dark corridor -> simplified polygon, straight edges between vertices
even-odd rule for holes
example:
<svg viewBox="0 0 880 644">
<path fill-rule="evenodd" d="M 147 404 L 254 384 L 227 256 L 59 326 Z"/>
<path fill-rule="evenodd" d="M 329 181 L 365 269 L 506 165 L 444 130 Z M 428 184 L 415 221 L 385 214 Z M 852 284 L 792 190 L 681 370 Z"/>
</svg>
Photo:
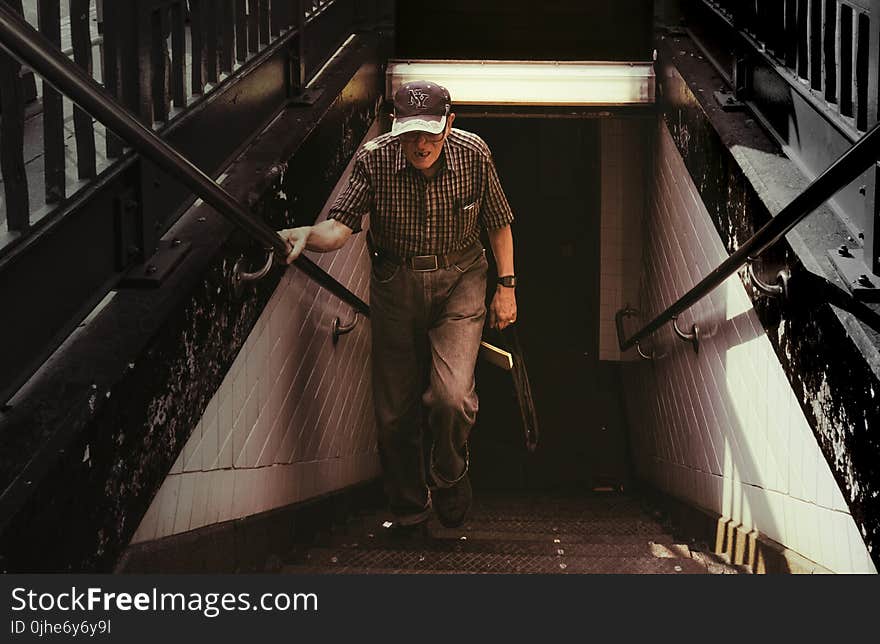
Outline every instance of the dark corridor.
<svg viewBox="0 0 880 644">
<path fill-rule="evenodd" d="M 616 488 L 624 483 L 627 468 L 616 368 L 598 360 L 601 177 L 600 120 L 584 118 L 484 117 L 461 114 L 455 125 L 483 136 L 493 152 L 501 181 L 516 216 L 514 227 L 516 255 L 518 318 L 517 329 L 528 370 L 541 436 L 535 452 L 526 451 L 522 425 L 509 374 L 480 360 L 476 377 L 481 409 L 471 439 L 473 484 L 480 488 L 546 489 L 551 487 Z M 491 341 L 495 331 L 485 337 Z"/>
</svg>

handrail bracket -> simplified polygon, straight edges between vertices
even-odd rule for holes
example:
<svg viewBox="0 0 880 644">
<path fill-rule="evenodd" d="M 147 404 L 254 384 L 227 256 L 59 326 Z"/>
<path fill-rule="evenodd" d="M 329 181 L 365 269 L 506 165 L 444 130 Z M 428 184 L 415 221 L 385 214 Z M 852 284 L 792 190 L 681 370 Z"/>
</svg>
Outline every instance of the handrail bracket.
<svg viewBox="0 0 880 644">
<path fill-rule="evenodd" d="M 359 319 L 359 312 L 353 309 L 353 316 L 351 322 L 342 325 L 341 318 L 337 317 L 333 320 L 332 329 L 334 343 L 342 335 L 349 333 L 356 327 Z"/>
<path fill-rule="evenodd" d="M 784 300 L 788 300 L 788 286 L 790 278 L 790 273 L 788 269 L 778 270 L 776 282 L 773 284 L 769 284 L 763 281 L 756 273 L 754 269 L 754 260 L 750 258 L 747 264 L 748 268 L 748 273 L 750 280 L 757 290 L 762 294 L 771 297 L 780 297 Z"/>
<path fill-rule="evenodd" d="M 234 265 L 230 278 L 230 285 L 237 299 L 242 296 L 245 284 L 259 280 L 266 276 L 273 265 L 274 253 L 274 249 L 268 249 L 266 261 L 260 269 L 254 272 L 249 272 L 245 270 L 245 258 L 240 258 Z"/>
<path fill-rule="evenodd" d="M 638 317 L 639 311 L 631 306 L 627 303 L 624 308 L 617 311 L 615 317 L 616 329 L 620 350 L 624 352 L 625 334 L 623 327 L 623 319 L 627 317 Z M 636 342 L 635 346 L 638 354 L 642 359 L 652 361 L 657 358 L 656 349 L 652 349 L 648 355 L 642 349 L 640 342 Z"/>
<path fill-rule="evenodd" d="M 699 342 L 700 344 L 699 335 L 699 328 L 697 324 L 692 324 L 690 333 L 686 333 L 681 330 L 678 325 L 678 316 L 672 316 L 671 321 L 672 319 L 673 328 L 677 336 L 681 339 L 692 344 L 695 353 L 699 353 Z"/>
</svg>

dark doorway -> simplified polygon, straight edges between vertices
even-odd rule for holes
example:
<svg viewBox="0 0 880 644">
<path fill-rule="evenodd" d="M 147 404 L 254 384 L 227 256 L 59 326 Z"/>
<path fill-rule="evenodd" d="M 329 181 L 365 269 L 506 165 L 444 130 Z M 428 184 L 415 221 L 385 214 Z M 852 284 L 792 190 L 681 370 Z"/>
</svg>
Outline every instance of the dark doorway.
<svg viewBox="0 0 880 644">
<path fill-rule="evenodd" d="M 510 374 L 480 360 L 477 368 L 477 387 L 480 398 L 480 412 L 471 439 L 474 485 L 485 488 L 544 488 L 570 485 L 597 487 L 604 472 L 621 469 L 607 459 L 624 460 L 623 450 L 609 449 L 601 441 L 608 414 L 602 407 L 619 409 L 615 378 L 609 381 L 598 360 L 600 246 L 600 120 L 592 118 L 475 116 L 459 114 L 455 125 L 483 136 L 492 150 L 501 181 L 516 217 L 514 232 L 516 255 L 518 318 L 517 329 L 526 360 L 540 426 L 540 442 L 534 453 L 527 453 Z"/>
</svg>

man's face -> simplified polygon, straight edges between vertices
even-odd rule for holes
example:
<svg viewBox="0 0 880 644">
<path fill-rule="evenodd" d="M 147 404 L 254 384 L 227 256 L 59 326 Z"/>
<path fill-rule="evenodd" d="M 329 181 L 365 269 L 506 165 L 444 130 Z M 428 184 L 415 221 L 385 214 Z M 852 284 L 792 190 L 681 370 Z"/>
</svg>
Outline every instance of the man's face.
<svg viewBox="0 0 880 644">
<path fill-rule="evenodd" d="M 399 136 L 402 149 L 407 160 L 412 166 L 421 171 L 426 171 L 436 164 L 440 156 L 455 115 L 450 113 L 447 118 L 446 128 L 442 133 L 435 135 L 419 131 L 405 133 Z"/>
</svg>

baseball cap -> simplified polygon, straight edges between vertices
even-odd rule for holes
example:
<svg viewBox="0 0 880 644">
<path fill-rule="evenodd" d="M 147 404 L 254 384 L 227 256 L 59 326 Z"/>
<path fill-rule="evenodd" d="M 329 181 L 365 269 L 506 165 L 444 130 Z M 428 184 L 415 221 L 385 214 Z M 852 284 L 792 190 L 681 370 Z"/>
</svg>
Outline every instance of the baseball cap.
<svg viewBox="0 0 880 644">
<path fill-rule="evenodd" d="M 438 84 L 423 80 L 418 80 L 406 83 L 400 86 L 394 95 L 393 101 L 394 107 L 394 119 L 391 131 L 392 136 L 414 131 L 421 131 L 439 135 L 444 130 L 451 102 L 448 90 Z"/>
</svg>

